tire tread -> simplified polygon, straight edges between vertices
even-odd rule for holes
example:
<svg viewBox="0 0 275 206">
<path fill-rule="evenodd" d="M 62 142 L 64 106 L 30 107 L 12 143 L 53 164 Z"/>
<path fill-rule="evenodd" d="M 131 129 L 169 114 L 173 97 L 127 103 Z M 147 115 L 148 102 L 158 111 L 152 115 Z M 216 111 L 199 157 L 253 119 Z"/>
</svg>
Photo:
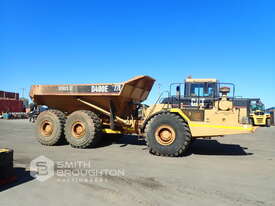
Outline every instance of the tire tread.
<svg viewBox="0 0 275 206">
<path fill-rule="evenodd" d="M 101 139 L 101 129 L 102 129 L 101 125 L 101 121 L 99 117 L 93 112 L 88 110 L 79 110 L 76 112 L 80 112 L 84 113 L 89 116 L 92 120 L 94 124 L 93 130 L 94 134 L 94 137 L 92 138 L 86 138 L 86 141 L 80 145 L 75 145 L 70 143 L 71 146 L 75 148 L 78 148 L 83 149 L 89 147 L 95 147 Z M 68 137 L 65 135 L 66 138 L 69 143 Z M 64 129 L 67 130 L 69 129 Z"/>
<path fill-rule="evenodd" d="M 42 115 L 46 113 L 51 113 L 55 115 L 56 116 L 58 120 L 58 124 L 60 125 L 60 130 L 58 130 L 58 134 L 56 136 L 52 141 L 48 142 L 44 141 L 40 138 L 37 138 L 38 140 L 42 145 L 51 146 L 57 145 L 64 142 L 65 141 L 64 132 L 65 124 L 66 120 L 66 116 L 65 115 L 62 111 L 54 109 L 50 109 L 45 111 L 38 115 Z"/>
<path fill-rule="evenodd" d="M 192 137 L 189 126 L 188 125 L 186 121 L 182 119 L 179 115 L 170 112 L 164 111 L 166 112 L 159 113 L 152 117 L 147 123 L 145 127 L 145 134 L 147 134 L 151 128 L 150 128 L 155 119 L 162 115 L 167 115 L 175 119 L 175 120 L 180 122 L 184 125 L 185 129 L 185 136 L 186 136 L 184 144 L 182 144 L 180 148 L 172 154 L 166 154 L 168 153 L 162 154 L 161 154 L 153 149 L 154 148 L 150 147 L 147 135 L 144 136 L 146 136 L 145 141 L 146 139 L 146 143 L 149 148 L 149 152 L 155 155 L 160 156 L 165 156 L 176 157 L 180 156 L 185 152 L 187 151 L 191 142 Z"/>
</svg>

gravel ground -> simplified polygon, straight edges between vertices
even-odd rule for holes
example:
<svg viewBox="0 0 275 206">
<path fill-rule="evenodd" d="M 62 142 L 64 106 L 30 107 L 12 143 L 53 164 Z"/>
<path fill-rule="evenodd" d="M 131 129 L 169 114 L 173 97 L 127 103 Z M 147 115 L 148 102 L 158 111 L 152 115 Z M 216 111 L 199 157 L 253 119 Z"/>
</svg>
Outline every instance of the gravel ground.
<svg viewBox="0 0 275 206">
<path fill-rule="evenodd" d="M 190 152 L 185 157 L 177 158 L 158 157 L 149 154 L 144 142 L 133 136 L 124 136 L 116 142 L 106 141 L 96 149 L 75 149 L 67 145 L 49 147 L 40 145 L 36 140 L 34 134 L 34 125 L 24 120 L 0 120 L 0 148 L 14 148 L 14 162 L 18 179 L 16 183 L 0 188 L 0 205 L 8 206 L 39 205 L 86 205 L 90 203 L 94 205 L 192 205 L 215 205 L 219 206 L 228 205 L 260 205 L 275 206 L 275 127 L 267 128 L 258 128 L 254 134 L 226 136 L 209 140 L 197 140 L 193 142 Z M 29 174 L 30 162 L 41 155 L 55 161 L 55 175 L 44 182 L 38 181 Z M 61 177 L 57 173 L 64 170 L 59 170 L 65 160 L 69 163 L 77 163 L 81 162 L 86 164 L 75 168 L 66 165 L 67 177 Z M 74 171 L 79 171 L 79 167 L 84 171 L 101 171 L 102 173 L 96 175 L 93 173 L 84 177 L 71 177 Z"/>
</svg>

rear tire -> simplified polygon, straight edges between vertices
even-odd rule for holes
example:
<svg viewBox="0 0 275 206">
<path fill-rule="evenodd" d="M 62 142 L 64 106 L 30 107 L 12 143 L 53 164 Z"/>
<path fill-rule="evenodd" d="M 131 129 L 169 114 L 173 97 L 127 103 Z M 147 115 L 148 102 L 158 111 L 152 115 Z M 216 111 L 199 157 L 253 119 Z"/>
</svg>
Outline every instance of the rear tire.
<svg viewBox="0 0 275 206">
<path fill-rule="evenodd" d="M 64 126 L 66 119 L 66 117 L 64 113 L 58 110 L 48 110 L 39 114 L 36 121 L 36 135 L 39 142 L 43 145 L 51 146 L 56 145 L 61 143 L 65 141 L 64 134 Z"/>
<path fill-rule="evenodd" d="M 74 112 L 68 116 L 66 123 L 65 130 L 65 137 L 72 147 L 78 148 L 82 148 L 93 147 L 97 146 L 102 136 L 102 132 L 101 121 L 96 114 L 90 111 L 86 110 L 80 110 Z"/>
<path fill-rule="evenodd" d="M 270 127 L 271 125 L 271 119 L 266 119 L 266 127 Z"/>
<path fill-rule="evenodd" d="M 161 113 L 153 117 L 147 124 L 145 130 L 147 144 L 151 153 L 156 155 L 177 157 L 181 155 L 188 150 L 192 138 L 190 130 L 188 125 L 182 118 L 175 114 L 167 112 Z"/>
</svg>

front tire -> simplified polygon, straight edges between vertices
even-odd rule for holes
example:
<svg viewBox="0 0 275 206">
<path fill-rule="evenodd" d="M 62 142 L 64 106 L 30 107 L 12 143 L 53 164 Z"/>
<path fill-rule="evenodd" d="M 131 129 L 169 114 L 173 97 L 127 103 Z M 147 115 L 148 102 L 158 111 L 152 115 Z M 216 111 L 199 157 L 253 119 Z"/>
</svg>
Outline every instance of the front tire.
<svg viewBox="0 0 275 206">
<path fill-rule="evenodd" d="M 97 146 L 102 136 L 101 127 L 101 122 L 97 115 L 94 113 L 90 111 L 86 110 L 80 110 L 74 112 L 68 116 L 66 123 L 65 130 L 65 135 L 66 139 L 70 144 L 72 147 L 81 148 L 93 147 Z"/>
<path fill-rule="evenodd" d="M 180 156 L 187 151 L 191 141 L 191 133 L 188 125 L 182 118 L 175 114 L 167 112 L 158 114 L 151 119 L 147 124 L 145 130 L 147 144 L 151 153 L 157 155 L 166 156 L 170 156 L 175 157 Z"/>
</svg>

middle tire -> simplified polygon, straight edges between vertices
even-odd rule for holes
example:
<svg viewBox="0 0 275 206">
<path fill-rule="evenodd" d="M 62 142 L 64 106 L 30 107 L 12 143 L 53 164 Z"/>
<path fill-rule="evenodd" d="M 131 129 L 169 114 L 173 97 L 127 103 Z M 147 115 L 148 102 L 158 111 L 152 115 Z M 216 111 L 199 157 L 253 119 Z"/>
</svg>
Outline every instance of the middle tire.
<svg viewBox="0 0 275 206">
<path fill-rule="evenodd" d="M 65 137 L 72 147 L 81 148 L 94 147 L 97 145 L 101 138 L 101 122 L 97 115 L 94 113 L 90 111 L 86 110 L 80 110 L 74 112 L 68 116 L 65 127 Z"/>
</svg>

